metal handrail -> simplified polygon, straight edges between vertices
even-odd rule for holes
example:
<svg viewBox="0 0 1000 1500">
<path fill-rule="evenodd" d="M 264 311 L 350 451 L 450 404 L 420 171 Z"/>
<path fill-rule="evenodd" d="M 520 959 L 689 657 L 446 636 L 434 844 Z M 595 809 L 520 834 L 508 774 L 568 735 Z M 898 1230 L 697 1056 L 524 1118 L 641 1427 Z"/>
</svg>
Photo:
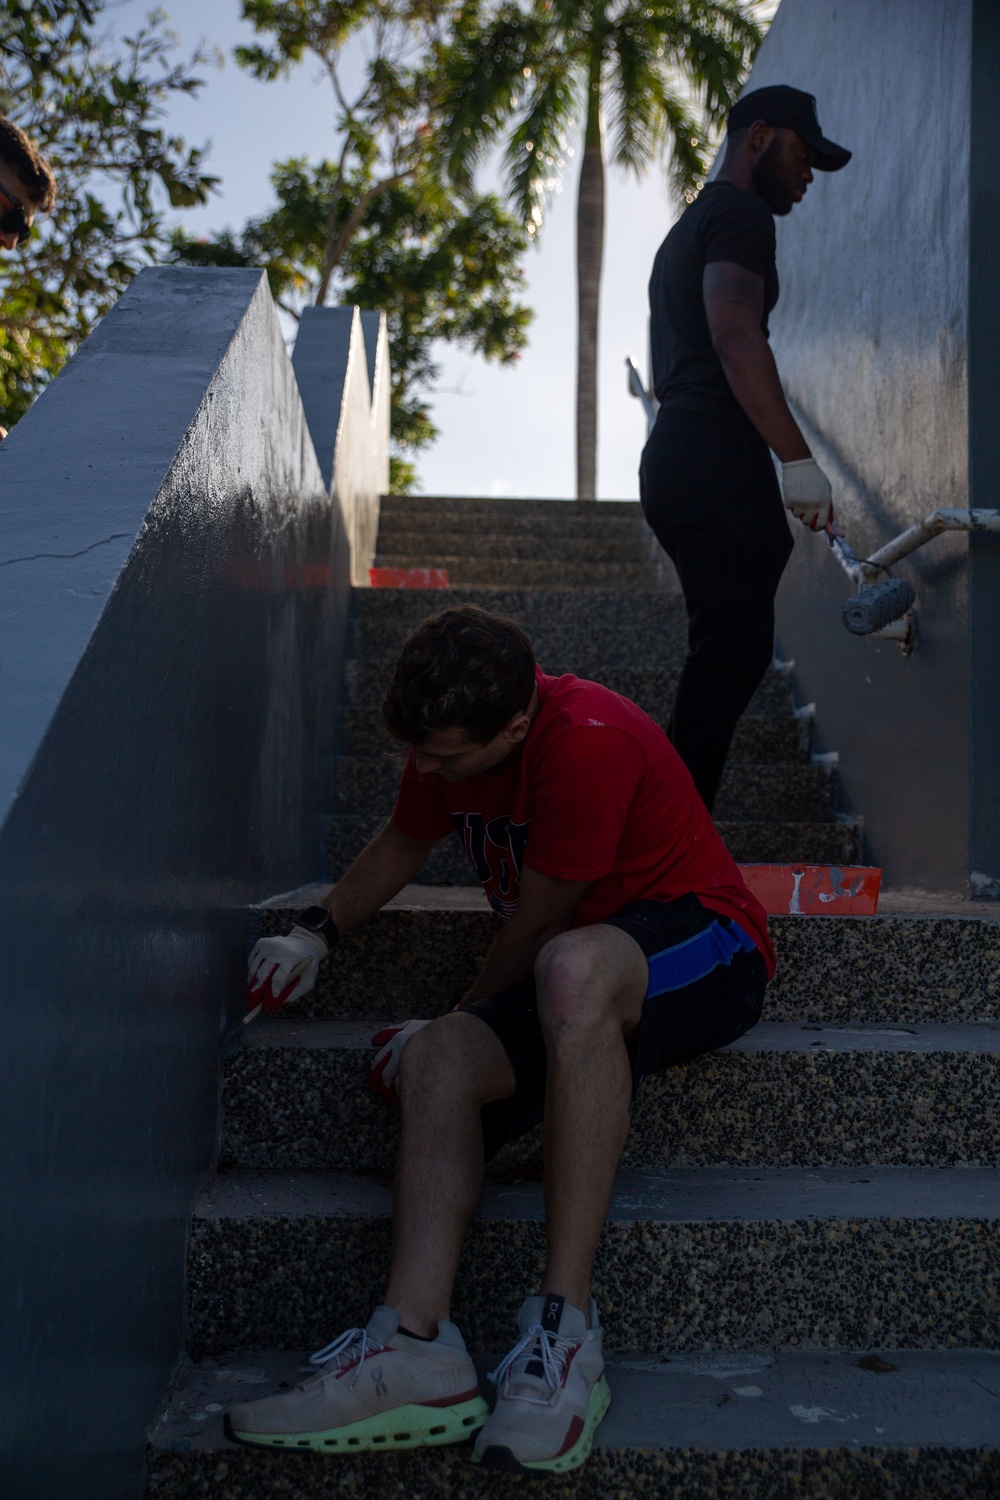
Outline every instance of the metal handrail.
<svg viewBox="0 0 1000 1500">
<path fill-rule="evenodd" d="M 628 391 L 629 395 L 641 401 L 646 416 L 648 430 L 651 431 L 656 419 L 660 405 L 654 394 L 646 388 L 640 373 L 631 357 L 626 357 L 625 362 L 628 373 Z"/>
<path fill-rule="evenodd" d="M 892 590 L 893 585 L 876 583 L 893 565 L 945 531 L 1000 533 L 1000 510 L 979 508 L 939 507 L 874 552 L 870 558 L 861 558 L 856 554 L 839 528 L 831 524 L 827 529 L 827 541 L 833 553 L 860 592 L 875 586 L 880 590 Z M 898 640 L 903 653 L 908 655 L 915 645 L 915 623 L 912 605 L 914 596 L 911 586 L 896 585 L 898 615 L 882 628 L 871 632 L 879 637 Z M 626 357 L 629 394 L 641 401 L 651 431 L 659 409 L 659 403 L 646 386 L 633 360 Z M 888 613 L 888 597 L 883 604 L 882 619 Z M 866 633 L 856 625 L 848 625 L 857 634 Z M 866 594 L 866 602 L 874 599 L 874 594 Z"/>
<path fill-rule="evenodd" d="M 833 532 L 829 538 L 831 549 L 852 581 L 862 586 L 890 568 L 896 563 L 947 530 L 971 532 L 1000 532 L 1000 511 L 993 509 L 954 508 L 938 508 L 874 552 L 870 558 L 858 558 L 841 533 Z"/>
</svg>

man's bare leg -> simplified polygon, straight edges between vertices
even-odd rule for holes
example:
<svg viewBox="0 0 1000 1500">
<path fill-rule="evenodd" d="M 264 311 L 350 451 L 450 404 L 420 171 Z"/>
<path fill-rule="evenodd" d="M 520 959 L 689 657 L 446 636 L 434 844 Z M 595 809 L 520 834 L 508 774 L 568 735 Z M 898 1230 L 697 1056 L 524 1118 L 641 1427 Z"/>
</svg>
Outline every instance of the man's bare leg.
<svg viewBox="0 0 1000 1500">
<path fill-rule="evenodd" d="M 490 1028 L 477 1017 L 454 1012 L 415 1033 L 404 1048 L 400 1062 L 402 1132 L 395 1173 L 392 1263 L 384 1302 L 398 1311 L 401 1325 L 414 1334 L 433 1337 L 440 1320 L 450 1317 L 451 1293 L 462 1245 L 481 1193 L 484 1166 L 480 1116 L 481 1105 L 513 1094 L 516 1083 L 505 1049 Z"/>
<path fill-rule="evenodd" d="M 539 1008 L 547 1051 L 547 1086 L 544 1131 L 547 1261 L 541 1292 L 559 1294 L 587 1314 L 592 1263 L 607 1212 L 615 1175 L 629 1127 L 631 1072 L 625 1039 L 638 1025 L 648 980 L 648 966 L 640 947 L 620 929 L 600 925 L 563 934 L 546 945 L 536 962 Z"/>
</svg>

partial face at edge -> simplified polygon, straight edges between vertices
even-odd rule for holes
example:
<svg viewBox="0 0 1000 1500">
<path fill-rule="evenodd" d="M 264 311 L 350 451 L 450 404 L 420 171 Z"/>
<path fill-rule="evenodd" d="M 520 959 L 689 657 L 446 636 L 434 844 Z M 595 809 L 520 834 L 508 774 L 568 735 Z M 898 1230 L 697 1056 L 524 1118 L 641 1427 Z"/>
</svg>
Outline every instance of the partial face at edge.
<svg viewBox="0 0 1000 1500">
<path fill-rule="evenodd" d="M 17 206 L 11 202 L 3 188 L 9 189 L 19 200 L 24 209 L 29 226 L 33 223 L 36 211 L 34 205 L 29 201 L 28 190 L 17 175 L 4 162 L 0 161 L 0 215 Z M 17 248 L 18 238 L 17 233 L 0 230 L 0 245 L 9 250 Z"/>
</svg>

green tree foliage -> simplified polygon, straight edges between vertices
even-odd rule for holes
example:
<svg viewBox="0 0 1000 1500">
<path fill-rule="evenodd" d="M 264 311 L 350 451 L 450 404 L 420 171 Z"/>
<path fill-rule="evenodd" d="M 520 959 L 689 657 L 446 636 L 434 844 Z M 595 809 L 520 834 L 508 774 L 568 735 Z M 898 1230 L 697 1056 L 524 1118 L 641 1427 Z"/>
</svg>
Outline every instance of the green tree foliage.
<svg viewBox="0 0 1000 1500">
<path fill-rule="evenodd" d="M 470 181 L 474 166 L 488 148 L 503 139 L 510 197 L 530 235 L 542 226 L 546 197 L 566 171 L 567 158 L 582 147 L 578 212 L 579 342 L 577 416 L 577 485 L 581 498 L 595 495 L 597 411 L 597 330 L 604 233 L 605 121 L 610 127 L 612 165 L 639 177 L 657 160 L 667 160 L 674 186 L 690 202 L 707 169 L 709 144 L 738 92 L 761 38 L 755 0 L 501 0 L 471 0 L 464 6 L 448 65 L 453 88 L 447 136 L 449 175 L 459 184 Z"/>
<path fill-rule="evenodd" d="M 203 204 L 217 180 L 204 172 L 205 153 L 166 133 L 160 123 L 175 95 L 195 93 L 203 84 L 191 71 L 211 59 L 200 51 L 184 64 L 173 60 L 174 38 L 165 30 L 163 13 L 153 12 L 132 37 L 115 46 L 100 28 L 106 0 L 30 0 L 29 4 L 0 0 L 0 110 L 24 129 L 55 170 L 59 195 L 54 214 L 37 219 L 33 235 L 20 249 L 0 256 L 0 409 L 8 427 L 20 417 L 142 265 L 160 258 L 169 239 L 165 218 L 169 210 Z"/>
<path fill-rule="evenodd" d="M 502 364 L 517 359 L 532 315 L 518 300 L 524 278 L 518 264 L 528 240 L 522 224 L 494 195 L 477 193 L 470 176 L 456 186 L 444 174 L 441 140 L 450 107 L 448 60 L 461 6 L 451 0 L 244 0 L 243 12 L 262 40 L 237 50 L 238 63 L 264 82 L 284 75 L 307 60 L 318 61 L 331 86 L 336 157 L 312 163 L 305 157 L 277 163 L 272 176 L 277 204 L 272 212 L 204 241 L 177 234 L 174 255 L 188 263 L 266 266 L 277 302 L 295 317 L 306 303 L 349 302 L 387 311 L 392 354 L 393 487 L 406 490 L 416 482 L 412 456 L 436 436 L 427 401 L 439 371 L 432 354 L 436 339 L 454 343 Z"/>
</svg>

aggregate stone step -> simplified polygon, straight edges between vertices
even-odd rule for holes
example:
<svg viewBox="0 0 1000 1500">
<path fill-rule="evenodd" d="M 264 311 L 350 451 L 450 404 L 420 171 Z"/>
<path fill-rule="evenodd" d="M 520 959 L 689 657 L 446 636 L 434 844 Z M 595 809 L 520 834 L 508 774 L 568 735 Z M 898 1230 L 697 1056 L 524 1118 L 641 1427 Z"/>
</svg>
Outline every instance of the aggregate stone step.
<svg viewBox="0 0 1000 1500">
<path fill-rule="evenodd" d="M 818 823 L 833 822 L 837 775 L 833 766 L 818 763 L 803 765 L 728 765 L 716 802 L 715 815 L 719 820 L 789 821 Z M 332 762 L 333 806 L 338 813 L 380 812 L 385 818 L 391 814 L 398 790 L 403 761 L 401 749 L 378 756 L 337 756 Z"/>
<path fill-rule="evenodd" d="M 716 827 L 734 858 L 741 863 L 808 863 L 842 865 L 859 864 L 861 852 L 861 823 L 859 819 L 833 822 L 718 821 Z M 337 814 L 324 819 L 327 873 L 332 880 L 338 878 L 385 823 L 385 815 Z M 422 883 L 437 885 L 475 885 L 475 874 L 458 837 L 447 837 L 434 847 L 418 879 Z"/>
<path fill-rule="evenodd" d="M 980 1350 L 879 1350 L 836 1353 L 794 1350 L 686 1354 L 676 1351 L 611 1358 L 605 1368 L 613 1398 L 586 1466 L 566 1476 L 545 1478 L 544 1494 L 552 1500 L 668 1500 L 717 1500 L 726 1494 L 744 1500 L 824 1500 L 869 1497 L 897 1500 L 993 1500 L 1000 1491 L 1000 1466 L 995 1393 L 1000 1387 L 1000 1353 Z M 152 1429 L 147 1456 L 146 1500 L 255 1500 L 294 1495 L 300 1500 L 328 1500 L 333 1493 L 379 1500 L 525 1500 L 524 1477 L 483 1471 L 470 1463 L 468 1444 L 406 1453 L 336 1457 L 313 1453 L 252 1451 L 225 1440 L 221 1408 L 296 1384 L 308 1368 L 308 1349 L 254 1352 L 183 1362 Z M 477 1358 L 483 1394 L 493 1394 L 487 1375 L 501 1355 Z"/>
<path fill-rule="evenodd" d="M 603 629 L 597 621 L 591 627 L 586 619 L 537 624 L 519 620 L 528 635 L 537 661 L 548 674 L 569 670 L 579 676 L 604 681 L 600 673 L 636 669 L 666 669 L 676 673 L 682 668 L 687 652 L 687 619 L 680 610 L 666 608 L 654 625 Z M 417 624 L 433 611 L 433 606 L 411 620 L 389 617 L 357 623 L 345 667 L 346 683 L 350 689 L 355 679 L 374 679 L 366 695 L 378 702 L 405 639 Z M 450 603 L 451 590 L 437 591 L 439 609 Z"/>
<path fill-rule="evenodd" d="M 581 534 L 574 528 L 539 533 L 538 528 L 526 534 L 512 528 L 504 532 L 488 530 L 472 525 L 464 530 L 451 528 L 450 523 L 448 529 L 432 526 L 420 530 L 400 531 L 382 526 L 378 535 L 377 556 L 390 566 L 396 557 L 422 556 L 430 563 L 439 556 L 473 559 L 555 560 L 565 563 L 601 561 L 628 564 L 647 561 L 657 555 L 658 543 L 650 532 L 631 527 L 591 528 Z"/>
<path fill-rule="evenodd" d="M 560 524 L 571 525 L 579 521 L 610 525 L 616 523 L 633 524 L 643 519 L 639 501 L 547 499 L 511 497 L 462 497 L 417 495 L 382 497 L 379 520 L 397 522 L 413 516 L 435 518 L 453 514 L 501 527 L 508 519 L 519 524 L 533 519 L 544 522 L 557 518 Z"/>
<path fill-rule="evenodd" d="M 715 824 L 728 849 L 738 863 L 762 863 L 851 865 L 860 863 L 862 852 L 862 820 L 858 817 L 839 817 L 832 823 L 812 821 L 786 821 L 720 820 Z"/>
<path fill-rule="evenodd" d="M 813 719 L 811 713 L 800 713 L 769 717 L 744 716 L 737 725 L 730 751 L 733 762 L 802 765 L 810 760 Z M 342 753 L 361 756 L 381 754 L 399 747 L 388 735 L 383 726 L 380 710 L 374 707 L 343 707 L 337 711 L 337 743 Z M 651 716 L 665 728 L 668 713 L 651 712 Z"/>
<path fill-rule="evenodd" d="M 705 1168 L 619 1173 L 595 1263 L 594 1290 L 609 1352 L 637 1349 L 884 1348 L 1000 1347 L 1000 1171 L 990 1168 Z M 217 1354 L 254 1347 L 319 1348 L 337 1332 L 359 1323 L 383 1296 L 390 1244 L 391 1192 L 388 1184 L 359 1176 L 236 1172 L 219 1176 L 193 1206 L 188 1253 L 188 1341 L 191 1354 Z M 504 1348 L 510 1341 L 515 1309 L 543 1274 L 544 1234 L 542 1184 L 487 1185 L 467 1238 L 455 1288 L 453 1315 L 473 1349 Z"/>
<path fill-rule="evenodd" d="M 619 542 L 656 540 L 638 507 L 603 506 L 596 512 L 570 515 L 564 506 L 552 507 L 540 514 L 510 511 L 473 515 L 459 509 L 416 508 L 411 512 L 381 513 L 378 536 L 379 544 L 389 550 L 405 537 L 419 537 L 422 541 L 429 537 L 455 536 L 478 545 L 479 537 L 516 537 L 546 547 L 572 541 Z"/>
<path fill-rule="evenodd" d="M 777 974 L 768 988 L 765 1014 L 769 1020 L 864 1025 L 1000 1019 L 1000 921 L 985 915 L 913 914 L 858 917 L 774 916 L 768 924 L 778 957 Z M 479 889 L 410 885 L 368 923 L 348 934 L 320 970 L 316 988 L 297 1009 L 297 1014 L 320 1019 L 356 1019 L 374 1016 L 433 1016 L 450 1009 L 467 989 L 500 925 Z M 297 911 L 324 898 L 328 884 L 276 897 L 259 911 L 262 933 L 287 931 Z"/>
<path fill-rule="evenodd" d="M 645 1081 L 636 1100 L 622 1165 L 635 1168 L 697 1166 L 1000 1165 L 1000 1023 L 856 1027 L 764 1021 L 734 1045 Z M 397 1145 L 399 1115 L 370 1092 L 368 1076 L 378 1022 L 312 1021 L 281 1017 L 248 1027 L 240 1052 L 224 1066 L 221 1165 L 227 1169 L 391 1171 Z M 537 1131 L 506 1148 L 490 1167 L 492 1177 L 540 1171 L 540 1135 Z"/>
<path fill-rule="evenodd" d="M 355 589 L 351 594 L 356 650 L 394 655 L 404 637 L 425 617 L 443 608 L 466 602 L 515 619 L 535 642 L 547 643 L 545 632 L 558 630 L 577 633 L 577 646 L 592 642 L 604 648 L 603 660 L 652 665 L 662 661 L 659 642 L 663 632 L 687 627 L 682 597 L 655 587 L 623 593 L 599 586 L 572 590 L 531 587 L 498 586 L 494 576 L 488 586 L 440 589 Z"/>
<path fill-rule="evenodd" d="M 446 569 L 450 585 L 505 585 L 512 588 L 576 589 L 582 587 L 628 590 L 655 587 L 660 567 L 668 567 L 653 555 L 628 561 L 566 558 L 559 556 L 523 558 L 505 553 L 497 556 L 473 557 L 441 553 L 432 544 L 415 553 L 376 553 L 376 565 L 407 569 L 431 566 Z"/>
</svg>

